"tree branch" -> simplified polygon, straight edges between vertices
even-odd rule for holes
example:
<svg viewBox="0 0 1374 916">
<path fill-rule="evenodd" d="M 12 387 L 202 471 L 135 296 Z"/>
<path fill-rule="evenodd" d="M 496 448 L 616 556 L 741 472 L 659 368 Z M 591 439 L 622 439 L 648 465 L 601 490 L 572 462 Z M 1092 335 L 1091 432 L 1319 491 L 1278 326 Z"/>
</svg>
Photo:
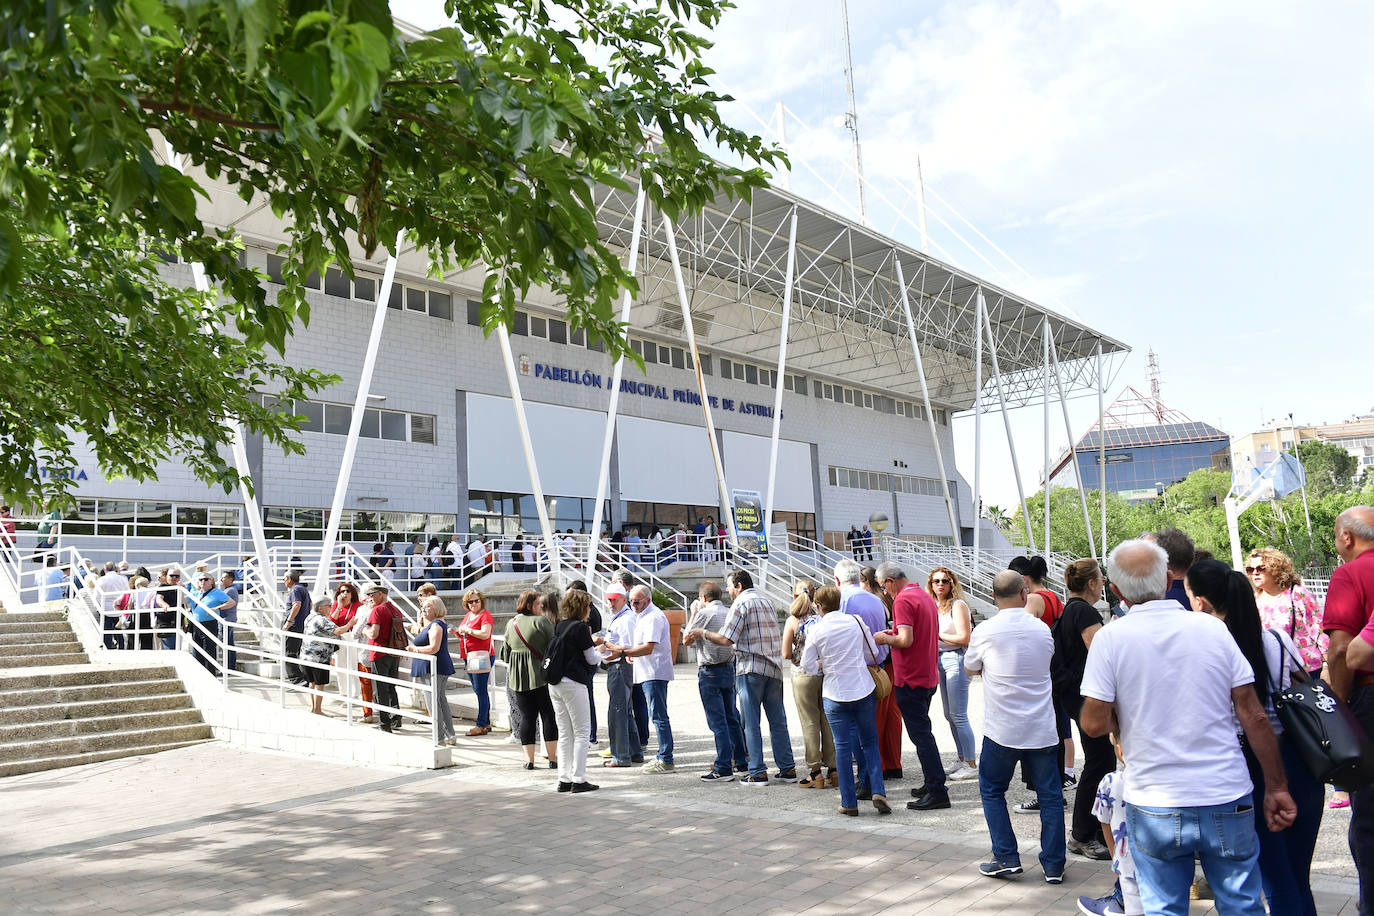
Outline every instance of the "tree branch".
<svg viewBox="0 0 1374 916">
<path fill-rule="evenodd" d="M 139 108 L 153 112 L 173 112 L 185 114 L 193 119 L 207 121 L 227 126 L 259 131 L 281 131 L 281 126 L 275 123 L 243 120 L 221 111 L 201 107 L 189 102 L 166 101 L 144 97 L 138 97 Z"/>
</svg>

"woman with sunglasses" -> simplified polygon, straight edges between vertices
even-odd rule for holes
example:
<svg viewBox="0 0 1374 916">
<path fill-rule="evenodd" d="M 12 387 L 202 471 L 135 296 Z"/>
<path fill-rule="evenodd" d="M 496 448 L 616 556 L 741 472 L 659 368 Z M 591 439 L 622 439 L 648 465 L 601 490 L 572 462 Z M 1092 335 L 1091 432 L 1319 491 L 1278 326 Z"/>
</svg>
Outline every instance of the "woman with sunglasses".
<svg viewBox="0 0 1374 916">
<path fill-rule="evenodd" d="M 935 600 L 939 611 L 938 651 L 939 683 L 944 714 L 955 740 L 958 762 L 947 774 L 949 780 L 968 780 L 977 778 L 976 740 L 967 715 L 970 679 L 964 669 L 963 661 L 972 631 L 971 609 L 963 599 L 963 591 L 956 574 L 942 565 L 932 570 L 927 579 L 927 590 Z"/>
<path fill-rule="evenodd" d="M 464 662 L 468 680 L 476 695 L 478 706 L 476 725 L 467 732 L 467 736 L 478 736 L 488 734 L 491 730 L 490 719 L 490 702 L 488 684 L 492 667 L 492 634 L 494 620 L 486 605 L 485 594 L 478 589 L 473 588 L 466 591 L 463 596 L 465 615 L 457 628 L 450 632 L 460 638 L 460 655 Z"/>
<path fill-rule="evenodd" d="M 357 671 L 370 673 L 370 669 L 362 663 L 360 644 L 366 641 L 362 634 L 368 614 L 364 612 L 360 614 L 364 606 L 356 586 L 351 581 L 343 581 L 335 590 L 333 603 L 328 616 L 337 628 L 349 628 L 350 641 L 342 650 L 341 672 L 349 672 L 349 676 L 339 675 L 349 698 L 362 698 L 364 722 L 372 717 L 373 686 L 371 678 L 361 678 L 351 673 Z"/>
<path fill-rule="evenodd" d="M 1270 547 L 1253 550 L 1243 568 L 1254 590 L 1260 619 L 1265 628 L 1282 630 L 1290 636 L 1312 677 L 1319 677 L 1326 656 L 1327 638 L 1321 627 L 1321 609 L 1315 598 L 1304 588 L 1291 560 L 1284 552 Z"/>
</svg>

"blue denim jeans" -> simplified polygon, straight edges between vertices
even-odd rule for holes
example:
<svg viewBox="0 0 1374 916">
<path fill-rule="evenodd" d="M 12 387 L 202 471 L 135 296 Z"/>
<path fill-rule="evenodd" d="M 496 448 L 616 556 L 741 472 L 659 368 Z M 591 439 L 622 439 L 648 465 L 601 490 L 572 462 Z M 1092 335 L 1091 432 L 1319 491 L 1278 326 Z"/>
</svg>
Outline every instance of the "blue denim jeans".
<svg viewBox="0 0 1374 916">
<path fill-rule="evenodd" d="M 831 728 L 834 743 L 842 808 L 857 808 L 857 789 L 854 776 L 854 762 L 856 755 L 859 763 L 858 783 L 872 790 L 875 795 L 886 795 L 877 735 L 876 718 L 876 700 L 872 693 L 863 699 L 845 702 L 823 698 L 823 707 Z"/>
<path fill-rule="evenodd" d="M 649 680 L 642 683 L 650 718 L 655 728 L 658 745 L 656 758 L 666 764 L 673 764 L 673 738 L 669 717 L 667 699 L 668 680 Z"/>
<path fill-rule="evenodd" d="M 795 771 L 795 762 L 786 720 L 781 678 L 751 673 L 736 676 L 736 682 L 750 775 L 767 775 L 767 770 L 763 755 L 761 720 L 763 715 L 767 716 L 774 761 L 781 772 Z"/>
<path fill-rule="evenodd" d="M 1202 860 L 1203 871 L 1212 889 L 1218 912 L 1240 916 L 1263 916 L 1265 909 L 1261 899 L 1261 879 L 1258 866 L 1259 843 L 1255 828 L 1254 805 L 1249 793 L 1232 802 L 1211 806 L 1173 808 L 1127 805 L 1127 825 L 1142 901 L 1147 912 L 1164 916 L 1185 916 L 1189 911 L 1189 888 L 1194 878 L 1194 856 Z"/>
<path fill-rule="evenodd" d="M 477 711 L 476 726 L 481 727 L 488 727 L 490 723 L 490 708 L 489 685 L 490 671 L 480 673 L 474 672 L 467 672 L 467 677 L 476 696 L 477 702 Z"/>
<path fill-rule="evenodd" d="M 958 756 L 961 760 L 973 762 L 978 758 L 976 740 L 967 715 L 970 678 L 964 671 L 963 662 L 966 650 L 962 649 L 942 650 L 938 657 L 939 664 L 940 690 L 944 715 L 951 729 Z"/>
<path fill-rule="evenodd" d="M 929 793 L 935 796 L 947 796 L 945 771 L 934 736 L 929 711 L 935 688 L 894 686 L 893 693 L 909 736 L 916 749 L 923 774 L 924 786 Z"/>
<path fill-rule="evenodd" d="M 733 663 L 717 667 L 699 667 L 697 681 L 700 696 L 708 726 L 713 734 L 716 752 L 713 768 L 717 773 L 732 774 L 734 763 L 745 759 L 745 741 L 736 702 L 736 687 Z"/>
<path fill-rule="evenodd" d="M 646 746 L 649 739 L 649 716 L 647 702 L 644 691 L 644 685 L 641 683 L 632 685 L 631 696 L 631 706 L 634 725 L 641 747 Z"/>
<path fill-rule="evenodd" d="M 606 669 L 606 677 L 608 700 L 607 727 L 612 758 L 617 763 L 625 764 L 643 756 L 643 749 L 631 707 L 633 669 L 631 665 L 616 663 Z"/>
<path fill-rule="evenodd" d="M 1039 859 L 1045 875 L 1063 875 L 1066 863 L 1065 818 L 1061 775 L 1057 762 L 1057 748 L 1021 749 L 1006 747 L 984 736 L 979 766 L 979 786 L 984 815 L 992 841 L 993 859 L 1004 865 L 1021 865 L 1020 857 L 1005 798 L 1017 761 L 1033 782 L 1040 805 L 1041 849 Z M 1184 887 L 1184 901 L 1186 906 L 1188 888 Z"/>
</svg>

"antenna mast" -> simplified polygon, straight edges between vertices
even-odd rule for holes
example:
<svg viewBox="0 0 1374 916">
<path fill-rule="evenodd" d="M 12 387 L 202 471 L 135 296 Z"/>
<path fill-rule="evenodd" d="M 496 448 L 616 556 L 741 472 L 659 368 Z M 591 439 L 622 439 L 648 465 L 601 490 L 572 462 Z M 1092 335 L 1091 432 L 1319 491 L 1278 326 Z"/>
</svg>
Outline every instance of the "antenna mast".
<svg viewBox="0 0 1374 916">
<path fill-rule="evenodd" d="M 1151 347 L 1148 352 L 1147 363 L 1147 376 L 1149 384 L 1150 394 L 1154 406 L 1157 423 L 1163 423 L 1163 407 L 1160 399 L 1161 395 L 1160 373 L 1157 356 Z"/>
<path fill-rule="evenodd" d="M 852 54 L 847 5 L 847 0 L 841 0 L 841 7 L 846 66 L 845 71 L 845 81 L 849 108 L 845 115 L 845 125 L 851 133 L 854 150 L 854 162 L 856 174 L 857 202 L 861 221 L 867 223 L 862 157 L 858 128 L 858 121 L 853 80 Z"/>
</svg>

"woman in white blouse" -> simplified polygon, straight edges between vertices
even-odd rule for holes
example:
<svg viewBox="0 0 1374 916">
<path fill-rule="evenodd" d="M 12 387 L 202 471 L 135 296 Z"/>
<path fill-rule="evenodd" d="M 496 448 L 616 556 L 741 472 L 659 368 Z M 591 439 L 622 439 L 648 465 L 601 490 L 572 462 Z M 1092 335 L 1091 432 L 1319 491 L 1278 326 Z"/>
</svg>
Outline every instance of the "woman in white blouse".
<svg viewBox="0 0 1374 916">
<path fill-rule="evenodd" d="M 820 621 L 809 629 L 800 665 L 809 674 L 823 674 L 822 701 L 833 737 L 841 798 L 840 814 L 853 817 L 858 815 L 857 801 L 861 790 L 855 785 L 853 761 L 856 757 L 859 764 L 859 782 L 880 814 L 889 814 L 891 809 L 886 798 L 875 718 L 876 700 L 873 680 L 867 666 L 876 661 L 877 651 L 870 629 L 858 617 L 838 612 L 841 596 L 839 588 L 828 586 L 817 590 L 814 601 L 822 616 Z"/>
</svg>

